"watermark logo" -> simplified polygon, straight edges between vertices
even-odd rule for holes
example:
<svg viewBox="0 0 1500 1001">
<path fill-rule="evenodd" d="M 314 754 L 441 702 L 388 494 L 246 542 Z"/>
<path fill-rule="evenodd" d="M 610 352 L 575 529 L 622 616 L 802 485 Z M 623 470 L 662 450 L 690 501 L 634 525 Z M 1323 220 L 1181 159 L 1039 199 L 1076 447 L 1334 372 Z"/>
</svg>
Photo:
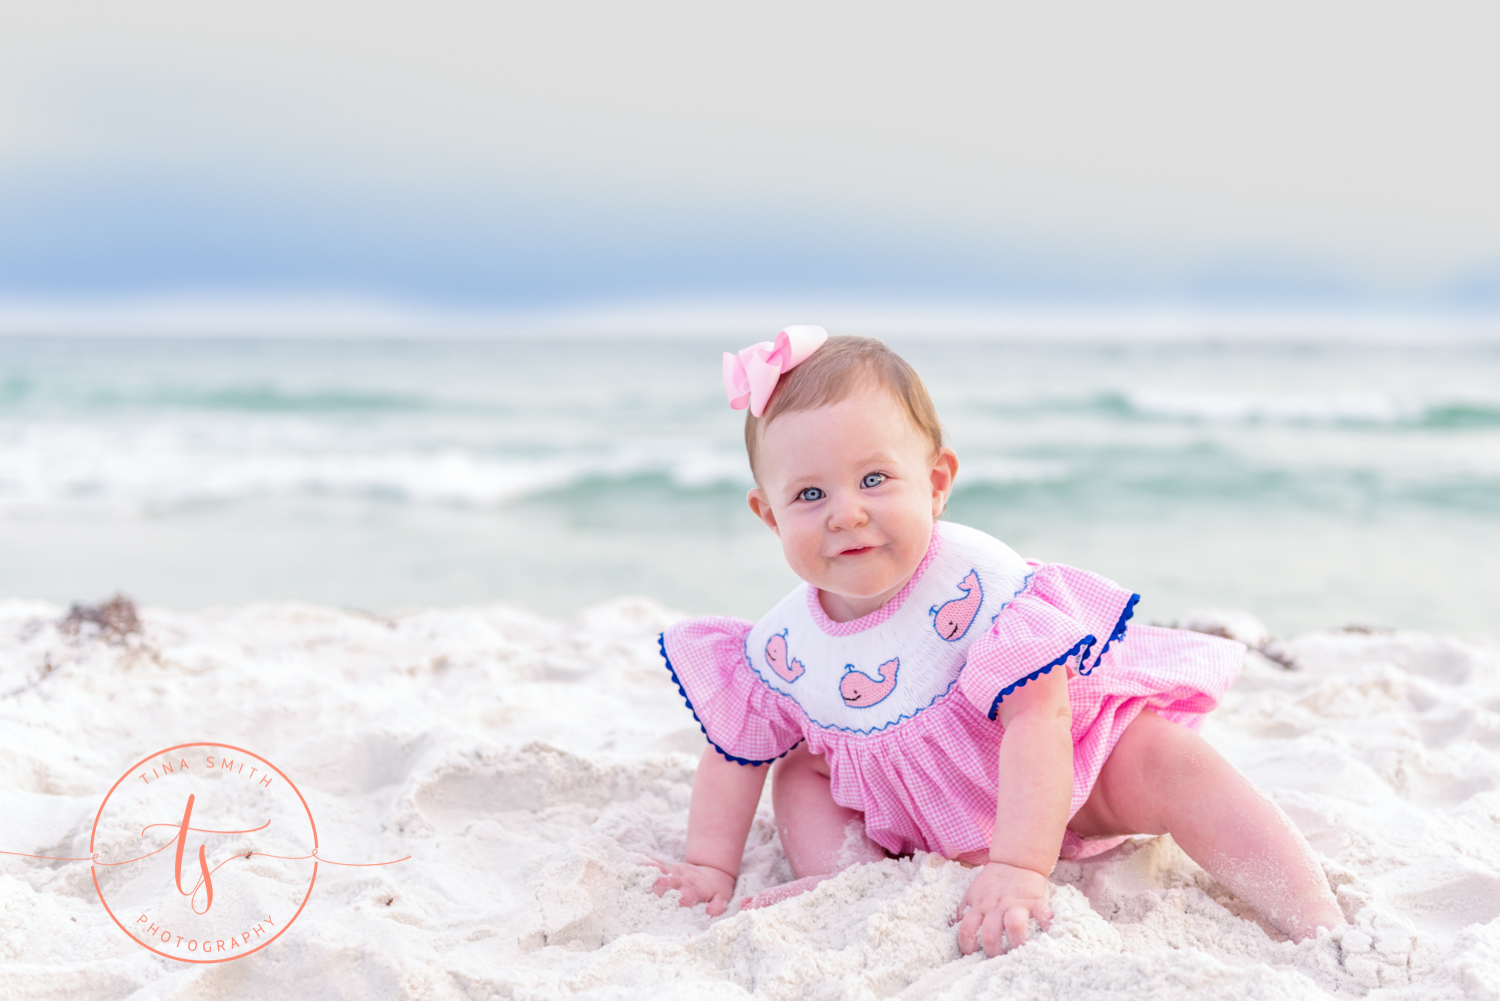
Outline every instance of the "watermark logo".
<svg viewBox="0 0 1500 1001">
<path fill-rule="evenodd" d="M 259 754 L 230 744 L 202 742 L 171 746 L 139 760 L 115 782 L 100 805 L 90 835 L 89 857 L 62 861 L 89 861 L 99 899 L 114 923 L 140 945 L 165 958 L 191 963 L 220 963 L 254 954 L 284 934 L 302 913 L 313 891 L 320 865 L 387 865 L 393 862 L 359 863 L 335 862 L 319 857 L 318 831 L 309 804 L 289 776 Z"/>
</svg>

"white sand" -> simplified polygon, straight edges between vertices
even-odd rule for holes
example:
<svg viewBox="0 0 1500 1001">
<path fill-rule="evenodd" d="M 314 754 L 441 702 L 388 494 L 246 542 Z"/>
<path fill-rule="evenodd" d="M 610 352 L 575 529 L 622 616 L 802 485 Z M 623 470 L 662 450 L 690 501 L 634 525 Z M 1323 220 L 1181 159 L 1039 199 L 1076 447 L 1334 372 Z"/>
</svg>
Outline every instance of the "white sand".
<svg viewBox="0 0 1500 1001">
<path fill-rule="evenodd" d="M 401 864 L 371 869 L 323 867 L 307 910 L 285 937 L 245 960 L 197 967 L 158 958 L 127 939 L 102 910 L 85 864 L 0 856 L 0 998 L 537 998 L 576 997 L 957 998 L 1496 998 L 1500 988 L 1500 648 L 1490 641 L 1412 634 L 1313 634 L 1281 645 L 1302 664 L 1292 673 L 1257 655 L 1204 733 L 1286 809 L 1322 855 L 1352 926 L 1297 946 L 1271 935 L 1166 839 L 1136 841 L 1105 860 L 1059 865 L 1053 932 L 1002 958 L 960 957 L 947 919 L 967 885 L 968 870 L 931 856 L 861 867 L 777 907 L 713 920 L 647 892 L 655 876 L 644 860 L 679 855 L 700 734 L 659 664 L 654 635 L 672 616 L 648 600 L 623 600 L 587 610 L 566 626 L 503 606 L 418 612 L 388 621 L 321 607 L 273 603 L 187 614 L 147 608 L 143 634 L 121 643 L 59 633 L 60 608 L 42 602 L 0 601 L 0 850 L 84 857 L 99 800 L 128 765 L 162 746 L 201 739 L 239 744 L 270 758 L 299 784 L 317 818 L 325 858 L 367 861 L 413 856 Z M 751 835 L 740 894 L 790 878 L 764 803 Z M 1244 617 L 1221 621 L 1243 633 L 1258 627 Z"/>
</svg>

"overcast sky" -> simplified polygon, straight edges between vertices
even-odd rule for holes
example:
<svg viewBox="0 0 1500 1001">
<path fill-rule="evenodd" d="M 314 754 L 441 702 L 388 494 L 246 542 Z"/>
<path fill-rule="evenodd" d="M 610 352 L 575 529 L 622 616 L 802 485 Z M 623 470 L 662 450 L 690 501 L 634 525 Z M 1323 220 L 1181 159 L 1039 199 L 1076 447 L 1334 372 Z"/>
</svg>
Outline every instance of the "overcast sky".
<svg viewBox="0 0 1500 1001">
<path fill-rule="evenodd" d="M 0 293 L 15 297 L 198 291 L 370 294 L 429 303 L 532 305 L 651 296 L 822 294 L 983 299 L 1140 297 L 1385 300 L 1500 304 L 1499 6 L 1492 3 L 1262 2 L 1255 3 L 798 3 L 289 4 L 65 3 L 10 5 L 0 32 Z"/>
</svg>

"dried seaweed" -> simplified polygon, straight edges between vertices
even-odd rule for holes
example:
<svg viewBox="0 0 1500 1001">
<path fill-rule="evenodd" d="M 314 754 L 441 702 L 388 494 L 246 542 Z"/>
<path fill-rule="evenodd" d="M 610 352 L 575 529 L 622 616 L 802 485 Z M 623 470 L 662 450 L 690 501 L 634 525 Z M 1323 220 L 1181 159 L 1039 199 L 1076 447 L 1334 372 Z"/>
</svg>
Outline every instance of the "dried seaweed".
<svg viewBox="0 0 1500 1001">
<path fill-rule="evenodd" d="M 59 631 L 68 636 L 78 636 L 91 626 L 95 627 L 100 638 L 112 643 L 124 643 L 129 636 L 141 633 L 141 624 L 134 601 L 119 593 L 103 604 L 91 606 L 74 603 L 68 614 L 59 624 Z"/>
</svg>

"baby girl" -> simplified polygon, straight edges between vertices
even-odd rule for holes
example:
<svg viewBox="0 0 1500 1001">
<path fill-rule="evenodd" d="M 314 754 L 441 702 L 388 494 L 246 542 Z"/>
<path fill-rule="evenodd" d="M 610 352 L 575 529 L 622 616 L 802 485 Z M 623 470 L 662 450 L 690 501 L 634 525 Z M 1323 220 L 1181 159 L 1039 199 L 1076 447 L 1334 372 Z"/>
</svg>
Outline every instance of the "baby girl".
<svg viewBox="0 0 1500 1001">
<path fill-rule="evenodd" d="M 1056 861 L 1096 855 L 1134 834 L 1166 834 L 1227 888 L 1295 940 L 1344 920 L 1321 869 L 1297 828 L 1195 732 L 1238 674 L 1245 647 L 1225 639 L 1128 623 L 1138 596 L 1087 570 L 1025 560 L 1000 541 L 974 529 L 940 521 L 959 466 L 919 375 L 879 340 L 828 336 L 818 327 L 793 327 L 724 361 L 732 407 L 749 407 L 744 436 L 756 485 L 748 494 L 749 507 L 777 536 L 791 568 L 804 582 L 757 623 L 722 617 L 692 619 L 669 628 L 660 639 L 667 665 L 709 740 L 693 785 L 684 862 L 664 867 L 655 891 L 679 890 L 683 907 L 706 902 L 709 915 L 723 914 L 731 900 L 750 824 L 769 774 L 777 832 L 796 880 L 744 900 L 743 907 L 765 906 L 803 891 L 850 865 L 924 850 L 979 867 L 955 918 L 962 951 L 996 953 L 1025 941 L 1030 920 L 1049 926 L 1048 877 Z"/>
</svg>

